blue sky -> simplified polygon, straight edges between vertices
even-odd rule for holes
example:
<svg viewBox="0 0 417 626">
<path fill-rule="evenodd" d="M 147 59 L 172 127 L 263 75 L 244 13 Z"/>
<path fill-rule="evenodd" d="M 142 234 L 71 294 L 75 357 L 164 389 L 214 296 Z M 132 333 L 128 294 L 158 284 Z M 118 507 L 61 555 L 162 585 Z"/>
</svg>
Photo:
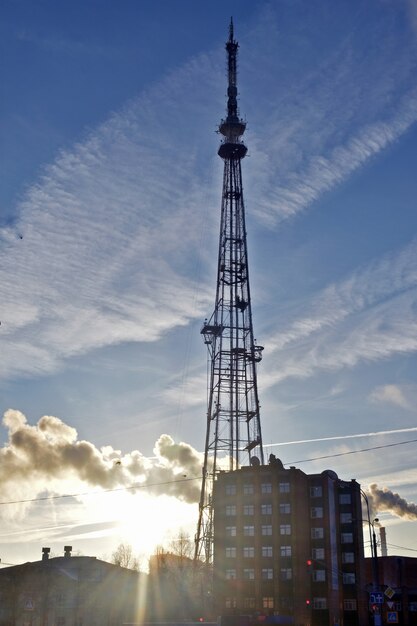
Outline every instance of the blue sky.
<svg viewBox="0 0 417 626">
<path fill-rule="evenodd" d="M 375 513 L 387 529 L 388 554 L 415 554 L 417 473 L 415 465 L 417 396 L 417 177 L 417 3 L 413 0 L 329 1 L 145 1 L 104 2 L 3 0 L 1 7 L 0 123 L 2 184 L 0 190 L 0 410 L 6 414 L 1 432 L 1 502 L 74 494 L 69 498 L 1 505 L 3 528 L 0 544 L 3 563 L 39 558 L 43 544 L 58 552 L 69 542 L 86 554 L 108 555 L 121 539 L 128 539 L 140 554 L 166 539 L 174 526 L 194 529 L 196 481 L 205 436 L 206 354 L 198 331 L 213 308 L 222 170 L 215 129 L 225 111 L 225 42 L 231 14 L 239 44 L 239 109 L 248 122 L 245 139 L 249 149 L 243 168 L 255 334 L 265 353 L 258 371 L 264 444 L 287 464 L 295 464 L 310 474 L 331 467 L 342 478 L 398 494 L 410 519 L 381 504 Z M 122 491 L 143 480 L 159 488 Z"/>
</svg>

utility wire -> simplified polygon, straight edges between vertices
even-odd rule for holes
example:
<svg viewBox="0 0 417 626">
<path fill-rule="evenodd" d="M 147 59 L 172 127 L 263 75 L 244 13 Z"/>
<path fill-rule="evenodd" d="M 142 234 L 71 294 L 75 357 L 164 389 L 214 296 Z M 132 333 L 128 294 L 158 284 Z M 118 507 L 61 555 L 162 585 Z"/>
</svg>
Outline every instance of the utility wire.
<svg viewBox="0 0 417 626">
<path fill-rule="evenodd" d="M 417 438 L 413 440 L 411 440 L 382 445 L 380 446 L 376 446 L 363 449 L 331 454 L 312 458 L 288 462 L 284 465 L 289 465 L 295 463 L 302 463 L 331 458 L 370 451 L 385 448 L 417 442 Z"/>
<path fill-rule="evenodd" d="M 417 549 L 413 548 L 410 548 L 389 543 L 388 546 L 391 548 L 397 548 L 408 551 L 417 552 Z"/>
<path fill-rule="evenodd" d="M 5 505 L 44 501 L 66 498 L 71 498 L 83 496 L 100 495 L 103 493 L 108 493 L 120 491 L 126 491 L 138 489 L 143 489 L 177 483 L 201 480 L 201 475 L 196 477 L 182 478 L 176 480 L 153 483 L 136 484 L 131 486 L 127 486 L 96 491 L 90 491 L 68 494 L 46 496 L 10 501 L 0 501 L 0 506 Z M 338 453 L 289 462 L 283 465 L 299 464 L 313 461 L 359 453 L 385 448 L 417 442 L 417 439 L 371 447 L 363 449 Z"/>
<path fill-rule="evenodd" d="M 108 489 L 104 489 L 99 491 L 91 491 L 68 494 L 45 496 L 27 499 L 0 502 L 0 505 L 16 504 L 40 501 L 44 501 L 65 498 L 70 498 L 82 496 L 99 495 L 103 493 L 107 493 L 121 491 L 126 491 L 138 489 L 142 489 L 176 483 L 186 482 L 200 479 L 200 477 L 196 477 L 192 478 L 183 478 L 176 480 L 153 483 L 134 484 L 136 485 Z"/>
</svg>

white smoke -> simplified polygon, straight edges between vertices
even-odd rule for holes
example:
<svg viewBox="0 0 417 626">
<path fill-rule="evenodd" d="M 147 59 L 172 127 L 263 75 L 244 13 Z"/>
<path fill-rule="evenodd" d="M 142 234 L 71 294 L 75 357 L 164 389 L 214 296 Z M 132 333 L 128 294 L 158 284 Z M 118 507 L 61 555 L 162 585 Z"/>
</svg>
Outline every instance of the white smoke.
<svg viewBox="0 0 417 626">
<path fill-rule="evenodd" d="M 397 493 L 395 493 L 385 487 L 379 489 L 378 484 L 374 483 L 369 486 L 367 493 L 371 516 L 376 516 L 378 512 L 387 511 L 399 517 L 411 520 L 417 520 L 417 505 L 406 500 Z"/>
<path fill-rule="evenodd" d="M 3 424 L 8 431 L 8 441 L 0 450 L 0 504 L 34 499 L 40 494 L 68 494 L 68 485 L 97 487 L 105 489 L 122 488 L 145 488 L 147 493 L 170 495 L 188 503 L 197 502 L 199 497 L 202 455 L 185 443 L 177 443 L 167 434 L 161 435 L 155 445 L 153 458 L 149 459 L 136 449 L 124 455 L 110 446 L 98 449 L 91 442 L 79 440 L 76 429 L 66 424 L 59 418 L 52 416 L 42 416 L 36 425 L 29 425 L 26 418 L 20 411 L 9 409 L 4 413 Z M 1 512 L 5 517 L 17 511 L 15 507 L 1 506 Z M 17 510 L 22 511 L 24 502 Z"/>
</svg>

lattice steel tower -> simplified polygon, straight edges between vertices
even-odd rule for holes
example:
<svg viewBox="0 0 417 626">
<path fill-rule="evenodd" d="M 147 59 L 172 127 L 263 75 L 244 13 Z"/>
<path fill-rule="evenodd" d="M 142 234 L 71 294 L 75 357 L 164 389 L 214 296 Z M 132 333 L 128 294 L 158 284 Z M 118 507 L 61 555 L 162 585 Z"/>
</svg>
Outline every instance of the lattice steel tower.
<svg viewBox="0 0 417 626">
<path fill-rule="evenodd" d="M 213 514 L 211 496 L 216 473 L 221 469 L 235 470 L 244 465 L 264 463 L 261 430 L 256 368 L 261 358 L 263 348 L 255 343 L 253 332 L 244 205 L 242 187 L 241 160 L 245 157 L 247 149 L 241 138 L 247 125 L 239 116 L 237 101 L 237 57 L 238 43 L 234 40 L 232 20 L 226 45 L 228 64 L 227 117 L 219 124 L 219 131 L 223 137 L 218 153 L 224 162 L 224 168 L 215 306 L 211 319 L 205 321 L 201 332 L 208 349 L 209 364 L 207 425 L 204 462 L 195 551 L 195 557 L 210 564 L 213 554 Z"/>
</svg>

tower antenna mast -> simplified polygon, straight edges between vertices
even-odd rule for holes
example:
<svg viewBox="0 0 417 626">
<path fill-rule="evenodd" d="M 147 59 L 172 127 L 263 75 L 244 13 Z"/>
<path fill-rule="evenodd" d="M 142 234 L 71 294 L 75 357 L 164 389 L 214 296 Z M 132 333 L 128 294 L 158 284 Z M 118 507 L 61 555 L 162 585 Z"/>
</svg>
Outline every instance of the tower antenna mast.
<svg viewBox="0 0 417 626">
<path fill-rule="evenodd" d="M 231 19 L 229 30 L 229 38 L 226 44 L 228 67 L 227 117 L 220 122 L 219 131 L 223 137 L 218 152 L 224 163 L 215 306 L 212 316 L 204 322 L 201 332 L 208 349 L 208 396 L 207 423 L 203 472 L 195 550 L 195 558 L 211 564 L 213 555 L 213 515 L 212 498 L 213 484 L 219 470 L 234 470 L 249 464 L 264 464 L 256 370 L 257 364 L 261 359 L 263 347 L 255 344 L 253 329 L 249 277 L 244 203 L 243 199 L 241 162 L 248 149 L 241 139 L 247 125 L 239 116 L 237 100 L 237 57 L 238 43 L 234 40 L 233 23 Z"/>
</svg>

